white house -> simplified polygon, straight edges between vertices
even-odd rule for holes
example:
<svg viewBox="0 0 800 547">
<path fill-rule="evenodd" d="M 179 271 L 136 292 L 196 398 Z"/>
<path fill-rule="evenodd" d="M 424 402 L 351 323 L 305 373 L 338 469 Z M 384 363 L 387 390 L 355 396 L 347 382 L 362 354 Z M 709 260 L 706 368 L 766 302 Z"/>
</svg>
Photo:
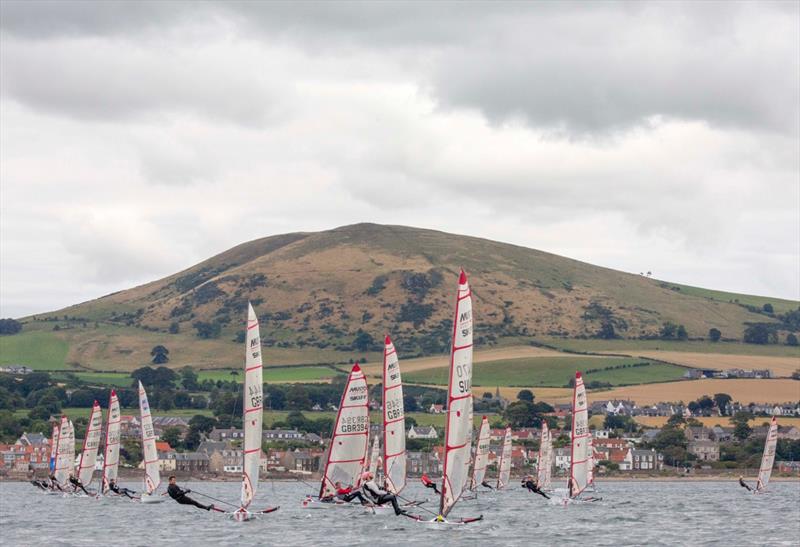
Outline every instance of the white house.
<svg viewBox="0 0 800 547">
<path fill-rule="evenodd" d="M 408 430 L 407 437 L 410 439 L 438 439 L 438 434 L 433 426 L 413 426 Z"/>
</svg>

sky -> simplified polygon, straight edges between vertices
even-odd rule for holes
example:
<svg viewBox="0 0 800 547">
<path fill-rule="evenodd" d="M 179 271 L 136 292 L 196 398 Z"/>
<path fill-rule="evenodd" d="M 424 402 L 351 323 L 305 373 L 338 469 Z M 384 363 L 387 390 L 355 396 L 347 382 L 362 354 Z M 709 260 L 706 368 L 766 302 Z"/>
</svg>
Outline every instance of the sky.
<svg viewBox="0 0 800 547">
<path fill-rule="evenodd" d="M 417 226 L 518 244 L 629 272 L 651 271 L 658 279 L 732 291 L 800 300 L 800 2 L 372 3 L 343 2 L 58 2 L 3 2 L 0 6 L 0 317 L 13 317 L 53 310 L 169 275 L 244 241 L 292 231 L 316 231 L 362 222 Z"/>
</svg>

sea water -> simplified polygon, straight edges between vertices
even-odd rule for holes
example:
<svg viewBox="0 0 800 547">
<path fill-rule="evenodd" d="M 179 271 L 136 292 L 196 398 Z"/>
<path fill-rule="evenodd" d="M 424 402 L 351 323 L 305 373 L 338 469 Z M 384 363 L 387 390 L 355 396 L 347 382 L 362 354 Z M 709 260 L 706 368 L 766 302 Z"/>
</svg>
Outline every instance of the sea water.
<svg viewBox="0 0 800 547">
<path fill-rule="evenodd" d="M 695 546 L 800 545 L 800 482 L 773 482 L 765 495 L 754 495 L 741 488 L 736 481 L 716 482 L 607 482 L 598 484 L 599 502 L 565 505 L 543 499 L 513 483 L 508 490 L 481 495 L 477 499 L 458 503 L 451 515 L 469 517 L 483 515 L 484 521 L 455 527 L 428 525 L 392 515 L 372 515 L 360 507 L 310 510 L 300 506 L 305 494 L 314 493 L 315 488 L 299 483 L 263 481 L 252 508 L 280 505 L 280 510 L 249 522 L 235 522 L 226 515 L 177 504 L 167 497 L 165 503 L 149 505 L 118 498 L 101 499 L 47 495 L 26 483 L 0 483 L 0 545 L 92 546 L 213 545 L 329 545 L 334 546 L 367 545 L 374 547 L 396 545 L 527 545 L 634 546 L 690 545 Z M 240 484 L 232 482 L 189 482 L 180 486 L 234 503 L 240 496 Z M 431 500 L 412 512 L 428 518 L 438 506 L 438 499 L 414 481 L 402 494 L 407 498 Z M 213 501 L 200 495 L 189 494 L 203 503 Z"/>
</svg>

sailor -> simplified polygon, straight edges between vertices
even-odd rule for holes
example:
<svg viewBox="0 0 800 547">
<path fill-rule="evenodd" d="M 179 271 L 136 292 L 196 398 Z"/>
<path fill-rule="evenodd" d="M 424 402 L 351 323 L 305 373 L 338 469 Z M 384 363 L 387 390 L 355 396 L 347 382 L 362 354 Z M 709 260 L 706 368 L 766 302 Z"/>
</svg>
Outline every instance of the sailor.
<svg viewBox="0 0 800 547">
<path fill-rule="evenodd" d="M 61 486 L 55 476 L 55 475 L 51 474 L 49 478 L 50 482 L 49 486 L 52 490 L 56 490 L 63 491 L 62 487 Z"/>
<path fill-rule="evenodd" d="M 180 504 L 191 505 L 195 506 L 201 509 L 210 510 L 215 507 L 212 505 L 204 505 L 189 497 L 185 494 L 191 493 L 191 489 L 183 490 L 176 484 L 176 476 L 169 476 L 169 485 L 167 491 L 170 497 Z"/>
<path fill-rule="evenodd" d="M 377 505 L 382 505 L 390 502 L 396 515 L 407 514 L 398 505 L 396 496 L 378 487 L 374 480 L 374 474 L 368 471 L 362 475 L 362 489 L 366 496 L 370 499 Z"/>
<path fill-rule="evenodd" d="M 76 478 L 72 472 L 69 476 L 69 481 L 73 486 L 73 491 L 76 492 L 80 489 L 88 496 L 90 495 L 81 482 L 77 477 Z"/>
<path fill-rule="evenodd" d="M 426 473 L 423 473 L 421 480 L 422 484 L 427 488 L 432 488 L 437 495 L 441 494 L 440 493 L 435 482 L 434 482 L 428 477 Z"/>
<path fill-rule="evenodd" d="M 739 482 L 740 486 L 745 488 L 749 491 L 751 491 L 752 490 L 750 486 L 744 481 L 743 476 L 740 476 L 739 478 Z"/>
<path fill-rule="evenodd" d="M 522 479 L 522 486 L 526 488 L 530 491 L 534 493 L 538 494 L 548 499 L 550 497 L 540 489 L 534 480 L 532 476 L 528 475 Z"/>
<path fill-rule="evenodd" d="M 123 488 L 119 487 L 115 479 L 110 479 L 108 485 L 108 489 L 113 492 L 119 495 L 124 495 L 131 499 L 136 499 L 130 494 L 136 494 L 136 492 L 123 487 Z"/>
<path fill-rule="evenodd" d="M 572 497 L 574 496 L 572 494 L 573 490 L 573 480 L 571 476 L 568 480 L 568 491 L 570 499 Z"/>
<path fill-rule="evenodd" d="M 484 479 L 481 483 L 481 486 L 486 487 L 484 488 L 492 489 L 492 486 L 485 480 Z"/>
<path fill-rule="evenodd" d="M 34 479 L 30 480 L 31 484 L 43 490 L 47 490 L 47 484 L 45 481 L 37 479 Z"/>
<path fill-rule="evenodd" d="M 349 502 L 354 499 L 358 499 L 362 505 L 366 505 L 368 502 L 360 491 L 353 491 L 353 487 L 349 485 L 345 488 L 340 481 L 335 482 L 336 490 L 336 497 L 341 500 L 345 502 Z"/>
</svg>

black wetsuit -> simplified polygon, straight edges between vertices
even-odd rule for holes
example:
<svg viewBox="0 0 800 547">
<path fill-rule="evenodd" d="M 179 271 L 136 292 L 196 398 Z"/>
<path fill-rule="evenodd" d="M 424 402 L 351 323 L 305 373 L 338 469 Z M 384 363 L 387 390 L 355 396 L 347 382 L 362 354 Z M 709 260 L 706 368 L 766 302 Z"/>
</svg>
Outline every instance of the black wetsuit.
<svg viewBox="0 0 800 547">
<path fill-rule="evenodd" d="M 69 477 L 69 481 L 73 486 L 75 493 L 79 489 L 83 491 L 87 496 L 90 495 L 78 478 L 74 477 Z"/>
<path fill-rule="evenodd" d="M 170 484 L 167 490 L 170 497 L 180 504 L 192 505 L 205 510 L 209 510 L 214 506 L 210 505 L 204 505 L 189 497 L 186 494 L 192 491 L 190 490 L 183 491 L 177 484 Z"/>
<path fill-rule="evenodd" d="M 382 505 L 386 503 L 391 503 L 392 506 L 396 515 L 406 514 L 398 505 L 396 495 L 386 492 L 382 494 L 371 487 L 368 482 L 362 485 L 364 492 L 373 500 L 376 505 Z"/>
<path fill-rule="evenodd" d="M 50 486 L 51 490 L 55 491 L 56 490 L 64 492 L 63 491 L 63 489 L 58 482 L 55 477 L 56 476 L 51 476 L 50 479 L 51 482 L 49 486 Z"/>
<path fill-rule="evenodd" d="M 337 498 L 345 502 L 350 502 L 354 499 L 358 499 L 363 506 L 368 503 L 360 491 L 351 491 L 350 493 L 344 494 L 337 494 Z"/>
<path fill-rule="evenodd" d="M 527 488 L 531 492 L 538 494 L 548 499 L 550 499 L 548 495 L 541 490 L 533 481 L 529 480 L 523 482 L 523 486 Z"/>
<path fill-rule="evenodd" d="M 43 490 L 48 490 L 47 485 L 44 481 L 36 479 L 34 479 L 30 481 L 33 485 Z"/>
<path fill-rule="evenodd" d="M 109 490 L 119 495 L 123 495 L 131 499 L 135 497 L 130 494 L 135 494 L 136 492 L 128 489 L 119 487 L 116 482 L 111 482 L 108 486 Z"/>
<path fill-rule="evenodd" d="M 751 488 L 751 487 L 744 482 L 740 477 L 739 482 L 740 486 L 741 486 L 745 488 L 749 491 L 753 490 Z"/>
<path fill-rule="evenodd" d="M 492 486 L 485 481 L 482 481 L 481 484 L 481 486 L 486 487 L 484 488 L 492 489 Z"/>
<path fill-rule="evenodd" d="M 423 483 L 426 488 L 430 488 L 434 490 L 434 492 L 438 495 L 440 495 L 440 491 L 439 491 L 435 482 L 431 481 L 427 482 L 423 482 Z"/>
</svg>

